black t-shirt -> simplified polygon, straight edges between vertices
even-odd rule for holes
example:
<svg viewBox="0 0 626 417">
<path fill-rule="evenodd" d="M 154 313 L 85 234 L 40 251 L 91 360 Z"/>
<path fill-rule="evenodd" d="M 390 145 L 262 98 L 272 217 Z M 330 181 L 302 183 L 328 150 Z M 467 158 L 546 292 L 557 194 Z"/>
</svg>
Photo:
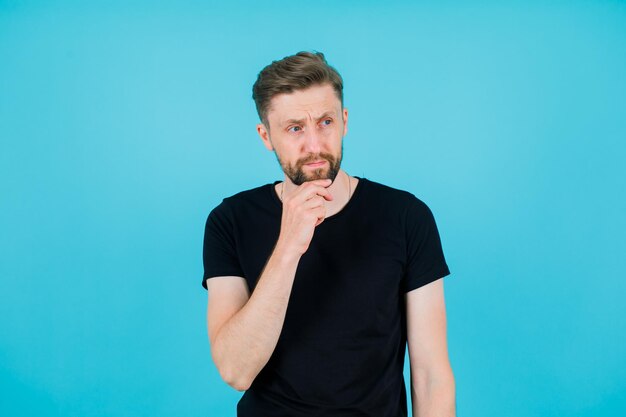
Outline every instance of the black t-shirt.
<svg viewBox="0 0 626 417">
<path fill-rule="evenodd" d="M 435 221 L 429 208 L 413 194 L 360 178 L 352 197 L 343 209 L 316 227 L 310 246 L 299 262 L 282 330 L 276 347 L 270 359 L 240 400 L 237 408 L 239 417 L 361 416 L 396 417 L 407 415 L 407 402 L 403 371 L 407 335 L 404 294 L 449 274 Z M 203 255 L 204 266 L 203 287 L 207 278 L 219 276 L 243 276 L 252 292 L 279 235 L 282 207 L 274 187 L 277 181 L 227 198 L 209 214 L 206 224 Z"/>
</svg>

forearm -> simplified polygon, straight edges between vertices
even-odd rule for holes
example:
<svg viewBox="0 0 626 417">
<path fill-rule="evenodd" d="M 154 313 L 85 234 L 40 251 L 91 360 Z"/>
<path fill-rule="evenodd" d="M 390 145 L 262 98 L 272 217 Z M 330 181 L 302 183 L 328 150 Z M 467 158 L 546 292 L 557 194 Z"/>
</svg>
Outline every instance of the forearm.
<svg viewBox="0 0 626 417">
<path fill-rule="evenodd" d="M 453 417 L 456 415 L 455 410 L 455 383 L 451 369 L 436 375 L 423 371 L 416 371 L 411 386 L 413 417 Z"/>
<path fill-rule="evenodd" d="M 232 386 L 239 390 L 246 390 L 268 361 L 275 348 L 283 326 L 287 307 L 297 267 L 300 257 L 291 254 L 278 244 L 269 259 L 258 281 L 254 291 L 245 305 L 220 328 L 212 346 L 213 358 L 224 380 Z"/>
</svg>

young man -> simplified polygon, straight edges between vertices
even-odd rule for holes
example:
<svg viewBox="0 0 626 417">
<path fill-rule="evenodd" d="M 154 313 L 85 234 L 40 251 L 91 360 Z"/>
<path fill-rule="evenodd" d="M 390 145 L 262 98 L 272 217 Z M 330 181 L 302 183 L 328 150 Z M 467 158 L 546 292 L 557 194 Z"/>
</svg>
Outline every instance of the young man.
<svg viewBox="0 0 626 417">
<path fill-rule="evenodd" d="M 261 121 L 256 130 L 267 149 L 274 152 L 284 173 L 284 180 L 239 193 L 226 199 L 210 213 L 206 223 L 203 254 L 204 268 L 203 284 L 208 290 L 207 321 L 212 357 L 223 379 L 237 390 L 246 391 L 236 407 L 239 417 L 362 416 L 407 416 L 407 402 L 403 374 L 405 348 L 408 341 L 410 359 L 413 414 L 417 417 L 455 416 L 455 384 L 447 353 L 445 304 L 442 277 L 449 274 L 433 215 L 424 203 L 411 194 L 362 178 L 350 176 L 340 168 L 343 154 L 342 141 L 347 131 L 348 111 L 343 106 L 342 79 L 335 69 L 328 65 L 322 53 L 301 52 L 268 65 L 260 72 L 252 92 Z"/>
</svg>

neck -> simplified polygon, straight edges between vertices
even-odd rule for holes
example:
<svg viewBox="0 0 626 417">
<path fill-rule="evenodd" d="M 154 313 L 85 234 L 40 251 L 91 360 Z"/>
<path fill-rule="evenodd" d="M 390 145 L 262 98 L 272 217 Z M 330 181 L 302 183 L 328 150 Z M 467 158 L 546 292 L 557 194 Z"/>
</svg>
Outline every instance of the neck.
<svg viewBox="0 0 626 417">
<path fill-rule="evenodd" d="M 334 200 L 326 202 L 326 216 L 328 217 L 340 211 L 347 203 L 353 194 L 355 187 L 353 179 L 344 171 L 340 169 L 335 179 L 328 188 Z M 298 187 L 290 179 L 285 176 L 284 182 L 277 184 L 277 191 L 278 195 L 283 195 L 283 197 L 294 191 Z"/>
</svg>

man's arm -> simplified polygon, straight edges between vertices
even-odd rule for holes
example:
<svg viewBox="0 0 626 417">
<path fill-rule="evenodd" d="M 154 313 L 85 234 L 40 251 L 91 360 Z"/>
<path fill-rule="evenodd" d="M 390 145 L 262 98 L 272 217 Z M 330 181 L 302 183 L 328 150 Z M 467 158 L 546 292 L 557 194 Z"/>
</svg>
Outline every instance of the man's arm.
<svg viewBox="0 0 626 417">
<path fill-rule="evenodd" d="M 446 329 L 446 316 L 443 285 L 443 279 L 439 279 L 426 285 L 411 291 L 405 295 L 407 322 L 407 334 L 411 375 L 411 393 L 413 417 L 455 417 L 455 382 L 448 355 Z"/>
<path fill-rule="evenodd" d="M 301 257 L 307 250 L 315 229 L 325 218 L 324 200 L 333 200 L 327 188 L 331 180 L 317 180 L 304 183 L 291 195 L 284 198 L 280 234 L 272 254 L 269 258 L 252 294 L 248 295 L 248 286 L 242 277 L 214 277 L 206 280 L 208 292 L 207 324 L 213 359 L 223 379 L 230 385 L 240 391 L 247 390 L 272 355 L 280 336 L 297 267 Z"/>
<path fill-rule="evenodd" d="M 240 277 L 215 277 L 207 280 L 208 296 L 207 321 L 212 357 L 224 381 L 239 391 L 247 390 L 256 376 L 266 364 L 275 348 L 282 328 L 297 266 L 300 257 L 283 254 L 277 248 L 269 259 L 253 293 L 250 297 L 246 281 Z"/>
</svg>

